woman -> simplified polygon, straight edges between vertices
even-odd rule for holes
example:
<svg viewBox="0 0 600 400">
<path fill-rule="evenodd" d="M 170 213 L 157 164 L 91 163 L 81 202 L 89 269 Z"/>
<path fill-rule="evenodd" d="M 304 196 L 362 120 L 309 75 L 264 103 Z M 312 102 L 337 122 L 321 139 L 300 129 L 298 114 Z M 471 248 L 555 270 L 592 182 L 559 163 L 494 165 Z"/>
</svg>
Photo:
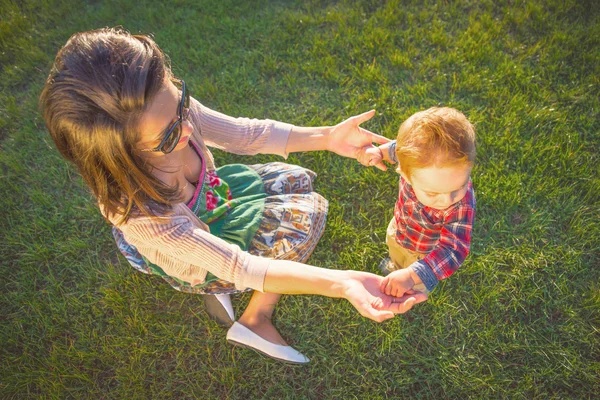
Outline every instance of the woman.
<svg viewBox="0 0 600 400">
<path fill-rule="evenodd" d="M 343 156 L 354 157 L 362 147 L 389 141 L 358 126 L 373 116 L 374 111 L 351 118 L 333 127 L 304 128 L 269 120 L 234 119 L 209 109 L 191 97 L 185 82 L 174 78 L 162 52 L 151 38 L 116 29 L 102 29 L 73 35 L 59 52 L 39 101 L 49 132 L 62 155 L 76 166 L 96 197 L 103 214 L 114 226 L 114 234 L 120 249 L 136 269 L 161 276 L 178 290 L 202 294 L 221 294 L 220 303 L 210 302 L 212 314 L 232 324 L 226 337 L 232 343 L 253 348 L 273 358 L 293 363 L 308 363 L 308 359 L 285 342 L 270 321 L 280 294 L 317 294 L 332 297 L 345 297 L 364 316 L 380 322 L 406 310 L 427 297 L 417 293 L 396 299 L 378 292 L 381 277 L 363 272 L 328 270 L 303 264 L 312 252 L 323 231 L 327 208 L 327 201 L 312 191 L 313 171 L 281 163 L 247 166 L 237 164 L 216 168 L 208 146 L 239 154 L 278 154 L 285 157 L 291 152 L 327 149 Z M 256 290 L 243 314 L 235 323 L 227 294 L 250 289 Z"/>
</svg>

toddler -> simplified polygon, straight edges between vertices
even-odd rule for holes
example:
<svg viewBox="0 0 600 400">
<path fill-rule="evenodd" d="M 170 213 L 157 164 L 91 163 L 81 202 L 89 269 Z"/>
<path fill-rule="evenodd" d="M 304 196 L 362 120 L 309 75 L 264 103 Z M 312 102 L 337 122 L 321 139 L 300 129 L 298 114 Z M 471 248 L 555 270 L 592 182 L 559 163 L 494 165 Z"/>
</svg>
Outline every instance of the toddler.
<svg viewBox="0 0 600 400">
<path fill-rule="evenodd" d="M 413 115 L 401 125 L 396 140 L 376 148 L 365 149 L 359 157 L 360 162 L 367 165 L 377 165 L 384 161 L 398 164 L 396 171 L 400 174 L 399 195 L 395 206 L 394 215 L 387 229 L 386 240 L 390 256 L 381 262 L 380 268 L 387 277 L 381 282 L 381 290 L 389 295 L 400 296 L 414 290 L 430 292 L 440 280 L 448 277 L 460 267 L 469 252 L 472 227 L 475 214 L 475 198 L 470 176 L 476 153 L 474 128 L 465 116 L 455 109 L 444 107 L 434 107 Z"/>
</svg>

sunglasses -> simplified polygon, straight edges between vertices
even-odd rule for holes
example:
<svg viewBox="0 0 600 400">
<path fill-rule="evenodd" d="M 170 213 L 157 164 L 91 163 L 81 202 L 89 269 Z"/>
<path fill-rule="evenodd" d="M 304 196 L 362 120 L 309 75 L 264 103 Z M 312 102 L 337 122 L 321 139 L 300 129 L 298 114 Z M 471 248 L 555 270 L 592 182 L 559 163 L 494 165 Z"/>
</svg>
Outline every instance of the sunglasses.
<svg viewBox="0 0 600 400">
<path fill-rule="evenodd" d="M 190 94 L 186 87 L 185 81 L 181 80 L 173 82 L 180 85 L 182 94 L 178 109 L 178 119 L 167 129 L 163 138 L 158 146 L 152 149 L 142 149 L 141 152 L 162 152 L 165 154 L 172 152 L 177 145 L 181 137 L 183 129 L 182 124 L 188 118 L 190 110 Z"/>
</svg>

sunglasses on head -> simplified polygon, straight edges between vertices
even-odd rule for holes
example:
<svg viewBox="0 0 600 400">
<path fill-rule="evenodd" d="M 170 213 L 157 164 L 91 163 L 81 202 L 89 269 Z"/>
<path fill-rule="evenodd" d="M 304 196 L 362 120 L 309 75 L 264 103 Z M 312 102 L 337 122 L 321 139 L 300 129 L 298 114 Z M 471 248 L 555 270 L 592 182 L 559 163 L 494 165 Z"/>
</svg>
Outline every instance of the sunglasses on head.
<svg viewBox="0 0 600 400">
<path fill-rule="evenodd" d="M 166 154 L 172 152 L 177 145 L 181 137 L 183 128 L 182 125 L 184 120 L 188 119 L 190 108 L 190 94 L 183 79 L 178 81 L 174 81 L 174 83 L 179 84 L 181 88 L 181 99 L 178 108 L 178 118 L 166 131 L 163 138 L 158 146 L 152 149 L 142 149 L 141 152 L 162 152 Z"/>
</svg>

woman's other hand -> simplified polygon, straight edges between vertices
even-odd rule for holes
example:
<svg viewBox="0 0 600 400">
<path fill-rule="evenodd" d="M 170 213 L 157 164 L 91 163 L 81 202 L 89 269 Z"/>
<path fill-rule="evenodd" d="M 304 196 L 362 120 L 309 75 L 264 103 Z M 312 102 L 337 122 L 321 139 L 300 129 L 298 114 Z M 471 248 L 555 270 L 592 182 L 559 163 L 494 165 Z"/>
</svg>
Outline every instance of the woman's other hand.
<svg viewBox="0 0 600 400">
<path fill-rule="evenodd" d="M 358 159 L 359 155 L 368 149 L 376 147 L 371 143 L 383 144 L 387 143 L 391 140 L 383 136 L 378 135 L 360 127 L 360 124 L 372 118 L 375 114 L 375 109 L 365 113 L 351 117 L 340 123 L 332 127 L 329 136 L 327 149 L 341 156 Z M 385 166 L 381 161 L 374 165 L 382 170 L 386 170 Z"/>
</svg>

